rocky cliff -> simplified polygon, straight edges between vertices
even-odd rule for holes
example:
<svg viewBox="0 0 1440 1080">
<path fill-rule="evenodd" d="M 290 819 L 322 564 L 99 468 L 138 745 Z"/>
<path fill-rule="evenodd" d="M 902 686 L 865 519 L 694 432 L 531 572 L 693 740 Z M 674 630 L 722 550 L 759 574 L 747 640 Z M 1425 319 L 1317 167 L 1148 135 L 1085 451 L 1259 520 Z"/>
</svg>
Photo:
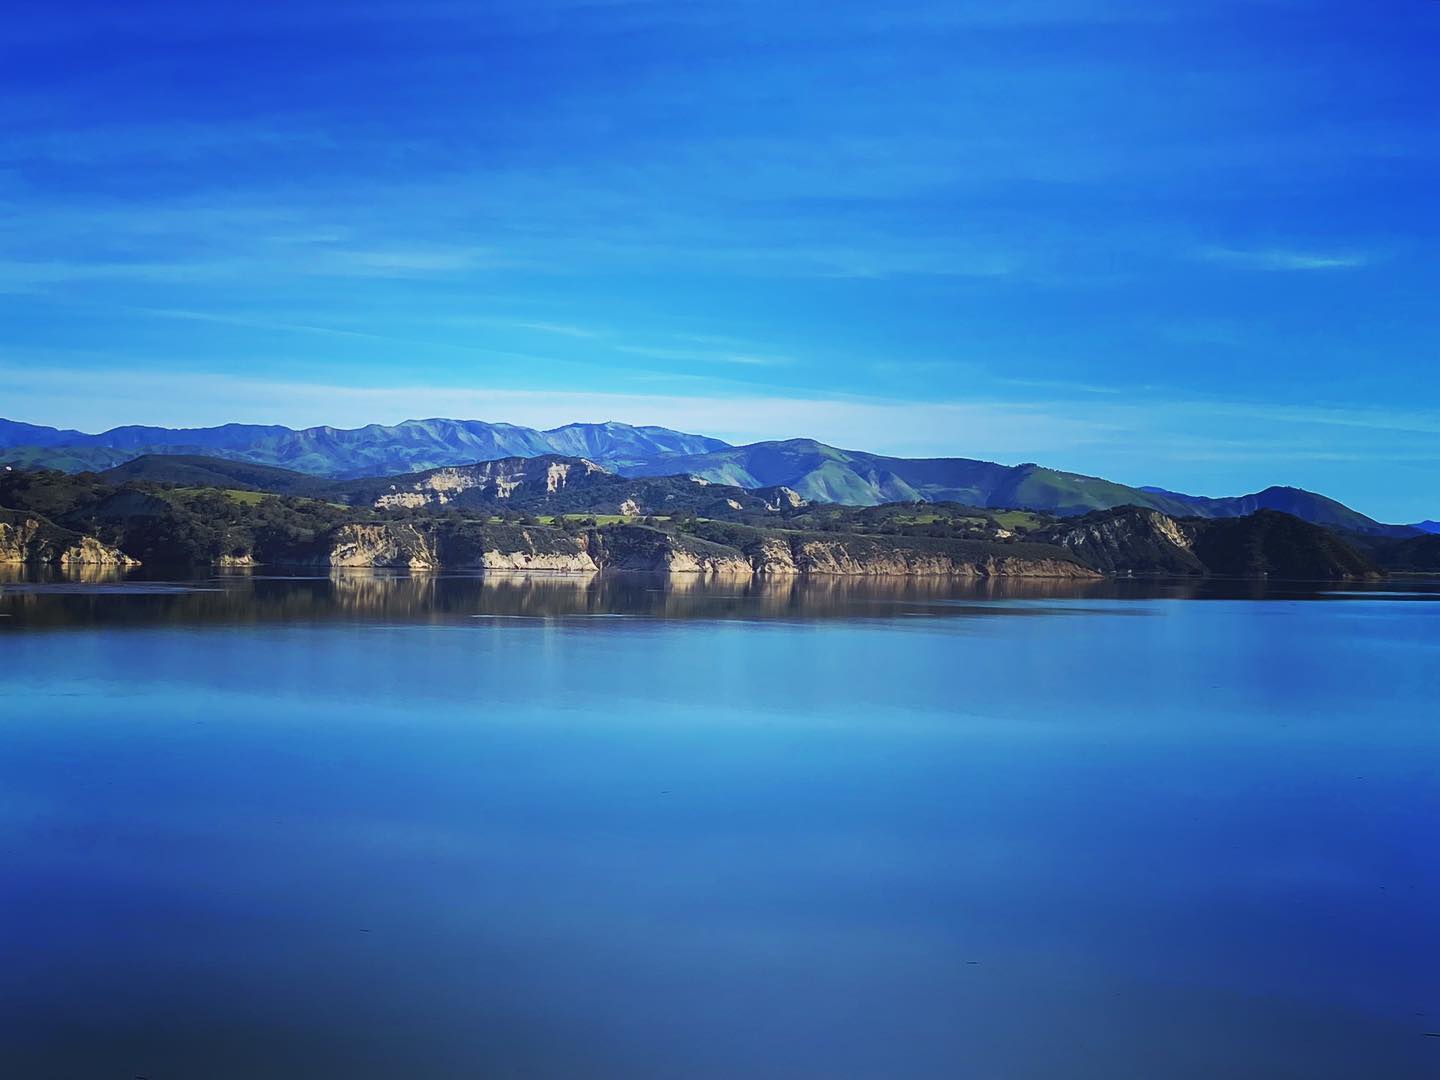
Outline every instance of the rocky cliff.
<svg viewBox="0 0 1440 1080">
<path fill-rule="evenodd" d="M 1017 544 L 1013 550 L 989 545 L 950 545 L 888 542 L 861 536 L 817 538 L 804 535 L 766 534 L 756 530 L 743 546 L 637 525 L 619 525 L 569 533 L 557 528 L 496 525 L 394 522 L 344 525 L 319 540 L 311 550 L 271 560 L 325 567 L 390 567 L 423 570 L 450 569 L 529 570 L 576 572 L 611 570 L 738 576 L 767 575 L 919 576 L 1095 578 L 1100 575 L 1057 550 Z"/>
<path fill-rule="evenodd" d="M 738 487 L 710 484 L 684 476 L 629 478 L 612 473 L 591 460 L 550 455 L 532 458 L 509 458 L 430 470 L 414 474 L 336 482 L 324 490 L 323 497 L 382 511 L 408 510 L 425 512 L 444 508 L 495 513 L 574 514 L 672 515 L 689 512 L 705 516 L 725 516 L 728 511 L 750 510 L 774 512 L 804 504 L 795 493 L 780 489 L 754 493 Z"/>
<path fill-rule="evenodd" d="M 58 527 L 41 516 L 0 510 L 0 563 L 43 564 L 72 568 L 91 566 L 123 567 L 138 565 L 138 561 L 95 538 Z"/>
<path fill-rule="evenodd" d="M 682 536 L 643 526 L 624 526 L 607 529 L 589 531 L 584 538 L 599 566 L 621 570 L 675 573 L 698 573 L 750 576 L 754 571 L 750 562 L 739 550 L 691 536 Z"/>
<path fill-rule="evenodd" d="M 1206 573 L 1206 567 L 1193 551 L 1195 530 L 1156 510 L 1138 507 L 1126 507 L 1118 510 L 1094 513 L 1058 525 L 1041 534 L 1040 539 L 1064 548 L 1092 567 L 1108 572 L 1190 574 Z"/>
<path fill-rule="evenodd" d="M 572 476 L 610 475 L 604 469 L 588 459 L 538 458 L 511 458 L 432 470 L 410 477 L 397 477 L 387 486 L 391 489 L 374 497 L 373 504 L 378 509 L 419 507 L 448 504 L 459 501 L 508 500 L 522 487 L 526 494 L 541 493 L 552 495 L 564 489 Z M 462 499 L 469 492 L 470 499 Z"/>
<path fill-rule="evenodd" d="M 281 555 L 274 561 L 333 567 L 409 568 L 419 570 L 457 569 L 526 570 L 582 572 L 599 570 L 583 536 L 570 536 L 557 529 L 498 526 L 467 526 L 444 523 L 391 523 L 343 525 L 320 540 L 311 552 L 289 556 Z"/>
<path fill-rule="evenodd" d="M 826 575 L 920 576 L 944 576 L 974 578 L 1013 576 L 1065 578 L 1092 578 L 1100 575 L 1057 552 L 1055 556 L 1015 555 L 930 548 L 896 543 L 877 543 L 866 537 L 849 537 L 832 539 L 769 537 L 746 549 L 749 561 L 756 572 L 769 575 L 817 574 Z"/>
<path fill-rule="evenodd" d="M 1051 545 L 1021 543 L 1003 544 L 969 540 L 784 531 L 715 522 L 698 524 L 696 529 L 705 540 L 737 550 L 757 574 L 776 575 L 955 576 L 973 578 L 1012 576 L 1067 578 L 1092 578 L 1100 575 L 1064 550 Z"/>
</svg>

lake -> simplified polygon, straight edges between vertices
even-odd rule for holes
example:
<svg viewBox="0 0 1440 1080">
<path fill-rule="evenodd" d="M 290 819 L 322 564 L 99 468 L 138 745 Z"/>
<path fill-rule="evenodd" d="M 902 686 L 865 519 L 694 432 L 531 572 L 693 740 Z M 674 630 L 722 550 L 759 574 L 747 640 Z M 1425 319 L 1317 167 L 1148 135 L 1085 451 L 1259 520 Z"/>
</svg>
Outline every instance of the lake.
<svg viewBox="0 0 1440 1080">
<path fill-rule="evenodd" d="M 1440 965 L 1440 584 L 1409 582 L 1326 591 L 1269 583 L 812 581 L 741 584 L 680 579 L 426 576 L 210 577 L 186 581 L 35 578 L 11 571 L 0 592 L 0 1076 L 72 1078 L 839 1078 L 1431 1078 L 1439 1069 Z"/>
</svg>

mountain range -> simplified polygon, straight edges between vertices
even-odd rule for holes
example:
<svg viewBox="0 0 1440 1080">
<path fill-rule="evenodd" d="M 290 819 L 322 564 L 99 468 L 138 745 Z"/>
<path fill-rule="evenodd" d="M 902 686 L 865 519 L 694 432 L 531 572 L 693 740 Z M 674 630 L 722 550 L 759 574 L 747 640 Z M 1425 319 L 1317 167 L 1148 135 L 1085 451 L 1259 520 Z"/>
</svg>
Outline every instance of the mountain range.
<svg viewBox="0 0 1440 1080">
<path fill-rule="evenodd" d="M 108 468 L 146 453 L 219 456 L 339 478 L 380 475 L 508 457 L 555 454 L 586 457 L 611 468 L 653 460 L 663 455 L 701 453 L 729 446 L 721 440 L 655 427 L 612 423 L 567 425 L 544 431 L 518 425 L 437 418 L 347 429 L 322 426 L 295 430 L 284 426 L 231 424 L 208 428 L 178 429 L 138 426 L 119 427 L 94 435 L 0 419 L 0 447 L 8 463 L 61 468 L 66 471 Z"/>
<path fill-rule="evenodd" d="M 558 455 L 583 458 L 626 477 L 693 476 L 713 484 L 751 489 L 787 487 L 807 500 L 865 506 L 890 502 L 951 501 L 986 508 L 1022 508 L 1067 515 L 1132 504 L 1180 517 L 1227 518 L 1276 509 L 1311 522 L 1359 534 L 1399 538 L 1419 534 L 1424 526 L 1386 525 L 1322 495 L 1290 487 L 1272 487 L 1252 494 L 1223 498 L 1195 496 L 1155 487 L 1135 487 L 1028 463 L 1013 466 L 966 458 L 900 458 L 842 449 L 804 438 L 732 446 L 721 440 L 660 427 L 617 423 L 571 424 L 544 430 L 509 424 L 434 418 L 350 429 L 237 424 L 191 429 L 127 426 L 91 434 L 0 419 L 0 462 L 18 467 L 48 467 L 70 472 L 105 470 L 148 455 L 190 455 L 281 468 L 316 477 L 348 479 L 390 475 L 498 459 Z M 305 481 L 296 477 L 289 482 L 298 494 Z M 255 486 L 274 488 L 274 476 Z"/>
</svg>

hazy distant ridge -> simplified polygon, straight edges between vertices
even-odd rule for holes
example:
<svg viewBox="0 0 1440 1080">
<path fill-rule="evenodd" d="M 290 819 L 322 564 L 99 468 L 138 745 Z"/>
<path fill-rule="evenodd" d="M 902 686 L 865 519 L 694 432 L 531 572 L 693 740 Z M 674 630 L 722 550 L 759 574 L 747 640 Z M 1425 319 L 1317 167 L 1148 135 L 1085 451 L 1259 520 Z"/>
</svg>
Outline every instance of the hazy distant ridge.
<svg viewBox="0 0 1440 1080">
<path fill-rule="evenodd" d="M 390 474 L 508 457 L 558 454 L 587 457 L 613 469 L 668 454 L 696 454 L 728 447 L 722 440 L 656 427 L 615 423 L 571 424 L 544 431 L 519 425 L 434 418 L 348 429 L 325 426 L 297 429 L 274 425 L 229 425 L 196 429 L 126 426 L 91 435 L 0 419 L 0 448 L 10 448 L 6 458 L 20 464 L 61 468 L 70 471 L 108 468 L 146 453 L 211 455 L 341 478 Z"/>
</svg>

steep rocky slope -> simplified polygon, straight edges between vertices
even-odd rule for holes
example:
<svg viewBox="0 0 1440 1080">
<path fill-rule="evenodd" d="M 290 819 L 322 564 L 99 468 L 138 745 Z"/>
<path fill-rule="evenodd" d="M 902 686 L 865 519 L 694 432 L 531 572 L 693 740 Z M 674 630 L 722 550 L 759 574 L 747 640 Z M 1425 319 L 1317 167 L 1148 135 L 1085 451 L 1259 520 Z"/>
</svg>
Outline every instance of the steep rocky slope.
<svg viewBox="0 0 1440 1080">
<path fill-rule="evenodd" d="M 913 541 L 897 544 L 859 536 L 816 537 L 803 534 L 767 534 L 758 530 L 726 537 L 740 545 L 638 525 L 620 525 L 569 533 L 557 528 L 432 522 L 343 525 L 317 540 L 309 549 L 270 553 L 266 561 L 319 566 L 398 567 L 417 569 L 547 570 L 569 572 L 611 570 L 728 575 L 926 575 L 980 578 L 1006 576 L 1085 578 L 1100 576 L 1059 549 L 1020 544 L 1001 550 L 990 544 Z"/>
<path fill-rule="evenodd" d="M 1097 577 L 1096 571 L 1059 546 L 1035 543 L 996 543 L 952 538 L 900 537 L 779 530 L 719 522 L 706 522 L 695 525 L 695 532 L 704 539 L 741 552 L 756 572 L 769 574 L 924 575 L 976 577 L 1013 576 L 1060 577 Z"/>
<path fill-rule="evenodd" d="M 1058 524 L 1042 532 L 1038 538 L 1068 550 L 1088 565 L 1107 572 L 1189 574 L 1205 574 L 1207 567 L 1193 551 L 1194 532 L 1171 517 L 1153 509 L 1127 507 L 1116 510 L 1098 512 Z"/>
<path fill-rule="evenodd" d="M 0 563 L 53 565 L 62 567 L 97 566 L 121 567 L 139 565 L 136 560 L 93 537 L 62 528 L 37 515 L 0 509 Z"/>
<path fill-rule="evenodd" d="M 469 526 L 461 524 L 384 522 L 342 525 L 304 549 L 264 553 L 274 563 L 337 567 L 406 568 L 420 570 L 459 569 L 512 570 L 520 569 L 565 572 L 585 572 L 600 569 L 589 553 L 584 538 L 568 535 L 557 529 L 498 526 Z"/>
<path fill-rule="evenodd" d="M 1379 568 L 1369 557 L 1331 531 L 1282 512 L 1268 510 L 1233 519 L 1173 518 L 1152 509 L 1126 507 L 1093 513 L 1072 521 L 1060 522 L 1037 534 L 1037 538 L 1068 550 L 1088 565 L 1109 572 L 1179 574 L 1205 573 L 1241 577 L 1273 576 L 1299 580 L 1344 580 L 1379 576 Z"/>
<path fill-rule="evenodd" d="M 683 476 L 632 478 L 621 476 L 588 459 L 553 455 L 513 457 L 430 470 L 408 475 L 341 482 L 326 489 L 326 497 L 381 510 L 454 508 L 463 510 L 504 509 L 542 513 L 589 513 L 636 516 L 686 513 L 717 514 L 748 509 L 758 511 L 792 505 L 793 493 L 751 490 L 712 484 Z"/>
</svg>

